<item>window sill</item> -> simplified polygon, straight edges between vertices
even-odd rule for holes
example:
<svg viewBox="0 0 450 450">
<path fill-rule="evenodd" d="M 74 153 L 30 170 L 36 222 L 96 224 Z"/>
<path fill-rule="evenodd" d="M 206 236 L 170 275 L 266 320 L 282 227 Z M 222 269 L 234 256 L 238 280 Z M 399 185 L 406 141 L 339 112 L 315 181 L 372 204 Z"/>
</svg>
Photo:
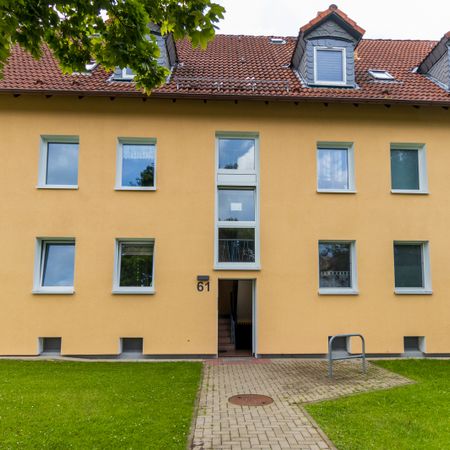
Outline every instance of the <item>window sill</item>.
<svg viewBox="0 0 450 450">
<path fill-rule="evenodd" d="M 115 187 L 115 190 L 118 191 L 156 191 L 156 187 L 122 187 L 118 186 L 120 187 Z"/>
<path fill-rule="evenodd" d="M 356 296 L 354 295 L 359 295 L 359 291 L 355 289 L 347 288 L 323 288 L 318 291 L 319 295 L 351 295 Z"/>
<path fill-rule="evenodd" d="M 223 264 L 217 264 L 213 267 L 215 271 L 223 270 L 234 271 L 232 270 L 239 271 L 257 271 L 261 270 L 261 269 L 260 265 L 255 264 L 251 263 L 247 264 L 242 264 L 227 263 Z"/>
<path fill-rule="evenodd" d="M 75 294 L 75 291 L 73 287 L 70 287 L 66 288 L 42 288 L 34 289 L 32 290 L 32 294 L 37 295 L 71 295 Z"/>
<path fill-rule="evenodd" d="M 429 289 L 424 289 L 404 288 L 398 288 L 393 291 L 397 295 L 432 295 L 433 291 Z"/>
<path fill-rule="evenodd" d="M 391 193 L 394 194 L 398 194 L 417 195 L 429 195 L 429 193 L 428 191 L 416 190 L 405 190 L 395 189 L 391 189 Z"/>
<path fill-rule="evenodd" d="M 66 190 L 78 190 L 78 185 L 37 185 L 36 188 L 39 189 L 47 189 Z"/>
<path fill-rule="evenodd" d="M 340 189 L 317 189 L 317 193 L 329 193 L 348 194 L 356 194 L 357 192 L 356 190 L 352 189 L 338 190 Z"/>
<path fill-rule="evenodd" d="M 151 289 L 142 289 L 136 288 L 138 289 L 128 288 L 115 288 L 117 289 L 113 289 L 112 293 L 115 295 L 151 295 L 155 294 L 155 290 L 153 288 Z"/>
</svg>

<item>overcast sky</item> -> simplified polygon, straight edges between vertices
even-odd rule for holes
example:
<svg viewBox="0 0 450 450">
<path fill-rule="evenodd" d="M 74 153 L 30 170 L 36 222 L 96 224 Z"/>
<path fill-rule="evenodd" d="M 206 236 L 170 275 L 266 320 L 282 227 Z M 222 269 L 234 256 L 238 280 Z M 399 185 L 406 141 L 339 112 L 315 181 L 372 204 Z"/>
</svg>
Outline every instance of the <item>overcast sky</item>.
<svg viewBox="0 0 450 450">
<path fill-rule="evenodd" d="M 366 30 L 365 38 L 406 39 L 428 39 L 437 40 L 450 30 L 450 0 L 335 0 L 339 8 Z M 333 0 L 215 0 L 226 8 L 225 18 L 220 24 L 219 34 L 240 34 L 286 36 L 296 36 L 300 27 L 316 16 L 318 11 L 326 10 Z"/>
</svg>

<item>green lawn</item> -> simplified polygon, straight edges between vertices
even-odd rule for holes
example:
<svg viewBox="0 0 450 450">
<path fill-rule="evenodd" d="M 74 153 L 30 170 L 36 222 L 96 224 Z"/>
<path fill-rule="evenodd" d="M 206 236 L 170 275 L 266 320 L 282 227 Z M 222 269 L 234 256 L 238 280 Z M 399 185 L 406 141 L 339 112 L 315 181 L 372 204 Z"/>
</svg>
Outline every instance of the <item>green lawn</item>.
<svg viewBox="0 0 450 450">
<path fill-rule="evenodd" d="M 201 363 L 146 363 L 38 361 L 5 361 L 0 361 L 0 448 L 73 449 L 185 449 L 201 372 Z"/>
<path fill-rule="evenodd" d="M 357 395 L 336 400 L 307 405 L 306 408 L 334 443 L 339 450 L 354 450 L 377 449 L 381 450 L 450 449 L 450 361 L 438 360 L 397 360 L 393 361 L 379 361 L 374 364 L 415 380 L 417 384 L 400 387 L 389 390 Z"/>
</svg>

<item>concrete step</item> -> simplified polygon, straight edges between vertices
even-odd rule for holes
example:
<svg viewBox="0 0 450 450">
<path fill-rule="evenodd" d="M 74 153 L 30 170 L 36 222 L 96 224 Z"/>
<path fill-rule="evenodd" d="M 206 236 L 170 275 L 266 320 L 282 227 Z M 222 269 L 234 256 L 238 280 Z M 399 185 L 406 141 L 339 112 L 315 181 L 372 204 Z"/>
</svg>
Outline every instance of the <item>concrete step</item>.
<svg viewBox="0 0 450 450">
<path fill-rule="evenodd" d="M 234 351 L 235 349 L 235 345 L 233 344 L 219 344 L 219 348 L 218 346 L 219 352 Z"/>
</svg>

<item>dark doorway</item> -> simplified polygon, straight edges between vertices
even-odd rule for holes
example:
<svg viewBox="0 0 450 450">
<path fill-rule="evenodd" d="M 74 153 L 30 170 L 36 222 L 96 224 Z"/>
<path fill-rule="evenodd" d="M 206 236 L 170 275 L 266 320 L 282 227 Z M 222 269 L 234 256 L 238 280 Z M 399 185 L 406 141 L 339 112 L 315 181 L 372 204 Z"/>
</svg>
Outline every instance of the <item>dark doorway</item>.
<svg viewBox="0 0 450 450">
<path fill-rule="evenodd" d="M 219 280 L 218 317 L 218 354 L 222 357 L 252 356 L 253 352 L 253 321 L 254 311 L 253 298 L 254 284 L 253 280 Z"/>
</svg>

